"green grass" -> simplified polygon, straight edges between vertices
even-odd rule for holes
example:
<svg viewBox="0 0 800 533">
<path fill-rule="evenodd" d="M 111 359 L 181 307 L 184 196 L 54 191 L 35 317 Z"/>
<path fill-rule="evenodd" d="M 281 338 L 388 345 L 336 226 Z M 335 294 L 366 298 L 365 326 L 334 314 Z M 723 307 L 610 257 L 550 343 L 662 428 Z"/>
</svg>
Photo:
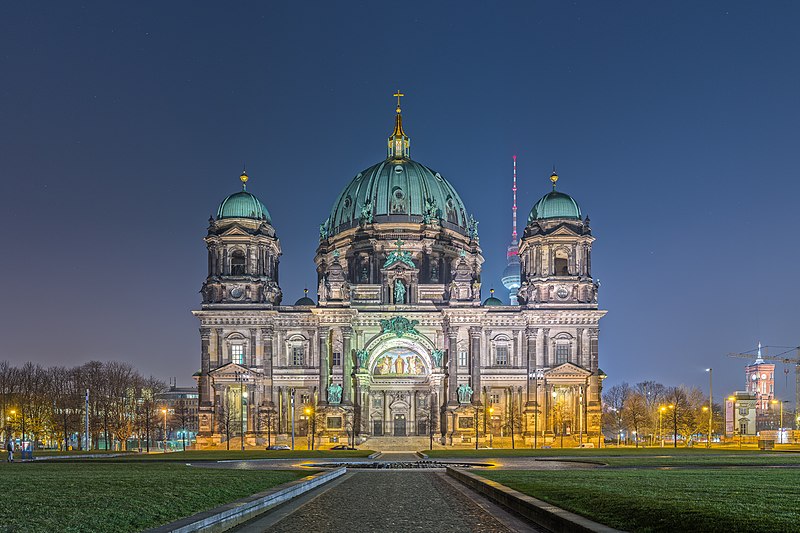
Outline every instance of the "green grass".
<svg viewBox="0 0 800 533">
<path fill-rule="evenodd" d="M 697 469 L 679 470 L 633 469 L 611 470 L 607 469 L 572 471 L 475 471 L 480 475 L 522 492 L 616 528 L 628 531 L 796 531 L 800 515 L 800 469 L 771 469 L 739 468 L 721 470 Z"/>
<path fill-rule="evenodd" d="M 56 463 L 51 462 L 3 464 L 0 468 L 3 485 L 2 504 L 0 508 L 0 532 L 79 531 L 138 531 L 194 514 L 305 476 L 311 472 L 288 471 L 205 469 L 170 463 L 108 463 L 87 460 L 82 462 Z"/>
<path fill-rule="evenodd" d="M 343 458 L 366 457 L 374 452 L 370 450 L 280 450 L 229 450 L 191 450 L 184 452 L 179 452 L 127 455 L 123 457 L 109 458 L 98 458 L 99 461 L 144 461 L 148 462 L 177 461 L 182 462 L 205 461 L 260 459 L 334 458 L 339 457 Z"/>
</svg>

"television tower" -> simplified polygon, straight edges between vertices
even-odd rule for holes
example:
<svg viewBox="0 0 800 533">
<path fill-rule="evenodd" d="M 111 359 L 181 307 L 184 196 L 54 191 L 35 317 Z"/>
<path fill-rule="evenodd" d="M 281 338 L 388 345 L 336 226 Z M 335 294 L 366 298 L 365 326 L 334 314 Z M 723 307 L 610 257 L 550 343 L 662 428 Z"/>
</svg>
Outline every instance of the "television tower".
<svg viewBox="0 0 800 533">
<path fill-rule="evenodd" d="M 516 154 L 513 157 L 513 185 L 512 190 L 513 194 L 512 217 L 513 223 L 511 244 L 507 249 L 507 265 L 504 271 L 501 279 L 502 283 L 509 291 L 509 299 L 511 305 L 519 305 L 517 297 L 517 291 L 520 287 L 520 268 L 519 251 L 517 229 L 517 211 L 516 194 L 517 190 L 516 179 Z"/>
</svg>

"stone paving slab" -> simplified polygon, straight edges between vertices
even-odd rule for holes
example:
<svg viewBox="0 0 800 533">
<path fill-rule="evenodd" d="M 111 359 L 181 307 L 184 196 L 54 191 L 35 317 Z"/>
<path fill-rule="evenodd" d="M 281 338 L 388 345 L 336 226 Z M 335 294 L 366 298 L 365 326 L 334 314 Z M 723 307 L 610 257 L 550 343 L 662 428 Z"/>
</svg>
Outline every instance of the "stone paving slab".
<svg viewBox="0 0 800 533">
<path fill-rule="evenodd" d="M 377 471 L 354 473 L 342 482 L 321 494 L 276 524 L 270 526 L 269 531 L 277 533 L 294 533 L 298 531 L 358 531 L 393 532 L 434 531 L 441 533 L 487 532 L 494 533 L 514 531 L 533 530 L 507 527 L 463 493 L 457 490 L 439 473 L 412 471 Z"/>
</svg>

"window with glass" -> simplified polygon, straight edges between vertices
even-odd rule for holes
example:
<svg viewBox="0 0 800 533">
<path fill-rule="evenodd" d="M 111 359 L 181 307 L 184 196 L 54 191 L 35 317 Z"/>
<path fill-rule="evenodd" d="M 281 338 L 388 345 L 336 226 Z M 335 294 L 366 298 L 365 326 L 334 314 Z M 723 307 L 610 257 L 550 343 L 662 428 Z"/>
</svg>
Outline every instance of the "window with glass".
<svg viewBox="0 0 800 533">
<path fill-rule="evenodd" d="M 291 356 L 292 365 L 297 366 L 304 366 L 304 359 L 305 351 L 303 346 L 293 346 Z"/>
<path fill-rule="evenodd" d="M 507 345 L 502 344 L 496 346 L 496 351 L 495 364 L 498 366 L 507 366 L 509 363 L 509 351 Z"/>
<path fill-rule="evenodd" d="M 333 352 L 332 357 L 332 362 L 333 366 L 341 366 L 341 353 L 339 352 Z"/>
<path fill-rule="evenodd" d="M 557 365 L 563 364 L 569 361 L 570 355 L 570 344 L 565 342 L 557 343 L 555 347 L 555 359 Z"/>
<path fill-rule="evenodd" d="M 462 350 L 458 352 L 458 366 L 462 366 L 463 367 L 467 366 L 468 362 L 468 353 L 466 350 Z"/>
<path fill-rule="evenodd" d="M 231 361 L 236 364 L 244 364 L 244 344 L 232 344 L 231 347 Z"/>
</svg>

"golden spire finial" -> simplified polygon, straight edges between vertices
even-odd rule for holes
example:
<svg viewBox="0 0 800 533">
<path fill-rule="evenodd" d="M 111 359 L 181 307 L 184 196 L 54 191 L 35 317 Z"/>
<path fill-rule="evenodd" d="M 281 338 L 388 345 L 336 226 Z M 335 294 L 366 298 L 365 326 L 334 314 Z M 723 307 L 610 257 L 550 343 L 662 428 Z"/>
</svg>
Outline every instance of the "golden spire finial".
<svg viewBox="0 0 800 533">
<path fill-rule="evenodd" d="M 397 98 L 397 106 L 396 111 L 398 114 L 401 113 L 401 97 L 405 96 L 403 92 L 402 94 L 399 89 L 392 95 Z"/>
<path fill-rule="evenodd" d="M 554 165 L 553 170 L 553 171 L 550 177 L 550 181 L 552 182 L 553 188 L 555 191 L 556 184 L 559 178 L 556 171 L 555 167 Z"/>
</svg>

